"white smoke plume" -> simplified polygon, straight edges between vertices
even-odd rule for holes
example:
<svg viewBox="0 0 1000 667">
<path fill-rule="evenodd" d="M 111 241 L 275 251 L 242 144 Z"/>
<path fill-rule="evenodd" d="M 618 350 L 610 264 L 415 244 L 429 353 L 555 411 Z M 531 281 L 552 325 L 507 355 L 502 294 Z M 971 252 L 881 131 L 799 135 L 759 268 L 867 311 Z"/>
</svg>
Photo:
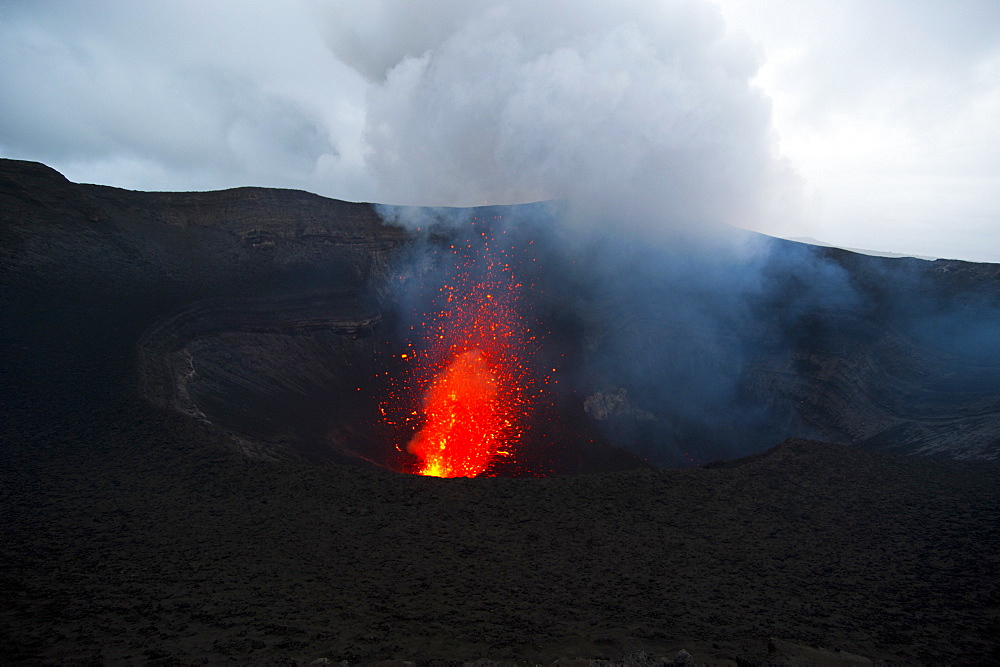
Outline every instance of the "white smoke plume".
<svg viewBox="0 0 1000 667">
<path fill-rule="evenodd" d="M 637 0 L 581 3 L 570 0 L 480 0 L 473 2 L 365 2 L 338 2 L 326 10 L 332 52 L 368 79 L 365 139 L 367 163 L 382 202 L 415 205 L 456 206 L 561 199 L 568 201 L 577 217 L 604 218 L 642 231 L 723 223 L 752 226 L 790 182 L 774 152 L 768 99 L 750 84 L 761 57 L 749 41 L 728 36 L 718 7 L 702 0 Z"/>
</svg>

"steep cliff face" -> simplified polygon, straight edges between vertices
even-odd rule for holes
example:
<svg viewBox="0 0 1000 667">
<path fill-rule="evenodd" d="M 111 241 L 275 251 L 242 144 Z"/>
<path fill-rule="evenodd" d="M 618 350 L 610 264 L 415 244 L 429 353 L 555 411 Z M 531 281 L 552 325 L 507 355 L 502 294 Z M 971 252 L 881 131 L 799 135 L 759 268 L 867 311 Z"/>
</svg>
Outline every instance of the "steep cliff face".
<svg viewBox="0 0 1000 667">
<path fill-rule="evenodd" d="M 811 437 L 903 452 L 966 459 L 1000 459 L 1000 265 L 876 258 L 769 239 L 750 263 L 698 265 L 668 252 L 639 253 L 626 264 L 605 262 L 598 254 L 585 263 L 540 226 L 531 233 L 547 260 L 531 267 L 531 307 L 549 330 L 550 356 L 559 356 L 564 389 L 548 434 L 564 472 L 641 466 L 643 457 L 664 465 L 688 464 L 760 451 L 787 437 Z M 378 423 L 378 374 L 395 371 L 391 353 L 401 343 L 401 291 L 389 288 L 389 276 L 412 269 L 415 233 L 383 221 L 372 206 L 335 201 L 302 192 L 251 188 L 205 193 L 145 193 L 74 184 L 40 164 L 0 160 L 0 267 L 8 384 L 12 387 L 44 363 L 82 364 L 80 374 L 126 373 L 149 402 L 217 426 L 246 453 L 259 458 L 362 462 L 398 468 L 402 455 Z M 45 343 L 35 358 L 17 351 Z M 435 231 L 446 242 L 449 227 Z"/>
</svg>

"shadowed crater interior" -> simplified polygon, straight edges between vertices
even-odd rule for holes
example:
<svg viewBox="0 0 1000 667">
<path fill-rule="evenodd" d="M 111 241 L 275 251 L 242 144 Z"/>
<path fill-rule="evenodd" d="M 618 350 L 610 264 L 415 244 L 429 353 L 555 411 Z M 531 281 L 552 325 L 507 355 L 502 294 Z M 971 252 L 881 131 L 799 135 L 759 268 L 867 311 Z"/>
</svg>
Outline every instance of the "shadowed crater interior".
<svg viewBox="0 0 1000 667">
<path fill-rule="evenodd" d="M 0 259 L 12 298 L 43 312 L 67 312 L 84 301 L 106 316 L 79 321 L 80 335 L 96 340 L 113 335 L 132 336 L 134 374 L 147 400 L 223 429 L 245 454 L 264 459 L 349 462 L 404 470 L 414 465 L 404 448 L 411 433 L 389 430 L 379 411 L 387 377 L 403 373 L 396 356 L 410 340 L 420 289 L 437 289 L 433 251 L 461 239 L 468 219 L 489 220 L 513 247 L 530 253 L 517 275 L 526 284 L 524 311 L 544 334 L 536 365 L 559 369 L 549 405 L 531 417 L 517 465 L 500 463 L 492 472 L 509 475 L 602 471 L 649 466 L 685 466 L 762 451 L 789 436 L 950 458 L 996 460 L 1000 451 L 1000 266 L 986 264 L 872 257 L 740 233 L 708 254 L 683 247 L 647 247 L 610 237 L 568 238 L 555 209 L 544 205 L 412 211 L 336 201 L 299 191 L 248 188 L 206 193 L 146 193 L 74 184 L 42 164 L 2 161 L 5 211 Z"/>
</svg>

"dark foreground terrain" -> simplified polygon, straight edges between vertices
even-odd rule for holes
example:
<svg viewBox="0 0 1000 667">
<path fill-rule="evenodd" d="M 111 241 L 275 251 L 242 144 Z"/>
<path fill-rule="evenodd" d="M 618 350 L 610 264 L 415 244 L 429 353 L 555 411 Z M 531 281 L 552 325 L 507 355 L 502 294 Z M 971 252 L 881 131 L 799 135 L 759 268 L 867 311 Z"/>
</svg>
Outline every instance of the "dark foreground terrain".
<svg viewBox="0 0 1000 667">
<path fill-rule="evenodd" d="M 91 396 L 92 420 L 82 421 L 62 403 L 8 418 L 3 432 L 3 539 L 0 545 L 0 653 L 6 662 L 275 662 L 492 659 L 546 662 L 569 657 L 616 659 L 639 650 L 670 657 L 684 647 L 700 661 L 786 662 L 807 647 L 824 648 L 827 660 L 851 653 L 901 663 L 997 662 L 1000 627 L 1000 466 L 881 454 L 808 441 L 789 441 L 762 455 L 716 467 L 676 471 L 637 471 L 539 479 L 440 480 L 348 467 L 250 461 L 221 447 L 216 435 L 200 425 L 110 396 Z"/>
<path fill-rule="evenodd" d="M 547 662 L 561 658 L 618 659 L 639 653 L 671 658 L 683 647 L 700 662 L 774 664 L 866 659 L 899 663 L 996 663 L 1000 655 L 1000 463 L 912 457 L 797 439 L 747 458 L 683 470 L 636 469 L 541 478 L 429 479 L 343 463 L 355 431 L 319 438 L 355 407 L 334 402 L 372 347 L 381 327 L 368 290 L 406 234 L 381 224 L 371 209 L 297 193 L 256 189 L 204 194 L 147 194 L 71 184 L 40 165 L 2 161 L 0 165 L 0 653 L 0 662 L 244 663 L 509 660 Z M 913 351 L 900 332 L 872 315 L 855 338 L 813 335 L 748 370 L 757 394 L 802 407 L 784 435 L 803 435 L 795 424 L 834 433 L 829 416 L 882 435 L 878 445 L 893 450 L 893 433 L 939 456 L 995 458 L 1000 394 L 995 359 L 984 353 Z M 996 270 L 947 262 L 934 268 L 954 291 L 966 281 L 979 294 L 992 295 Z M 320 465 L 292 456 L 304 442 L 332 449 Z M 326 406 L 333 415 L 305 429 L 297 423 Z M 302 287 L 320 282 L 337 288 L 304 300 Z M 587 466 L 621 467 L 623 460 L 592 455 Z M 342 383 L 328 398 L 314 387 Z M 851 369 L 867 368 L 863 384 Z"/>
</svg>

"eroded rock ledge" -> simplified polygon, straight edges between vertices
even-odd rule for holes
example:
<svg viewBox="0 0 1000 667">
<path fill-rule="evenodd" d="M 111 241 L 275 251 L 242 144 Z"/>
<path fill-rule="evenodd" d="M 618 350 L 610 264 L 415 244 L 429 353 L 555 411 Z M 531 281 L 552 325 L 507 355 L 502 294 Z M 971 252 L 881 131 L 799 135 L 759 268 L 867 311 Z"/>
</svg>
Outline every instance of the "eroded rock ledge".
<svg viewBox="0 0 1000 667">
<path fill-rule="evenodd" d="M 290 458 L 302 453 L 289 449 L 287 439 L 298 430 L 281 421 L 316 422 L 323 421 L 303 407 L 297 420 L 279 408 L 297 403 L 327 415 L 337 411 L 335 404 L 355 399 L 357 383 L 370 384 L 371 364 L 376 348 L 370 337 L 384 319 L 374 303 L 352 294 L 336 293 L 306 297 L 295 296 L 254 299 L 214 299 L 197 302 L 153 324 L 137 344 L 138 373 L 142 390 L 151 403 L 227 429 L 246 454 L 263 459 Z M 331 404 L 324 410 L 317 402 L 317 396 L 327 397 Z M 247 432 L 247 424 L 256 424 L 258 439 Z"/>
</svg>

